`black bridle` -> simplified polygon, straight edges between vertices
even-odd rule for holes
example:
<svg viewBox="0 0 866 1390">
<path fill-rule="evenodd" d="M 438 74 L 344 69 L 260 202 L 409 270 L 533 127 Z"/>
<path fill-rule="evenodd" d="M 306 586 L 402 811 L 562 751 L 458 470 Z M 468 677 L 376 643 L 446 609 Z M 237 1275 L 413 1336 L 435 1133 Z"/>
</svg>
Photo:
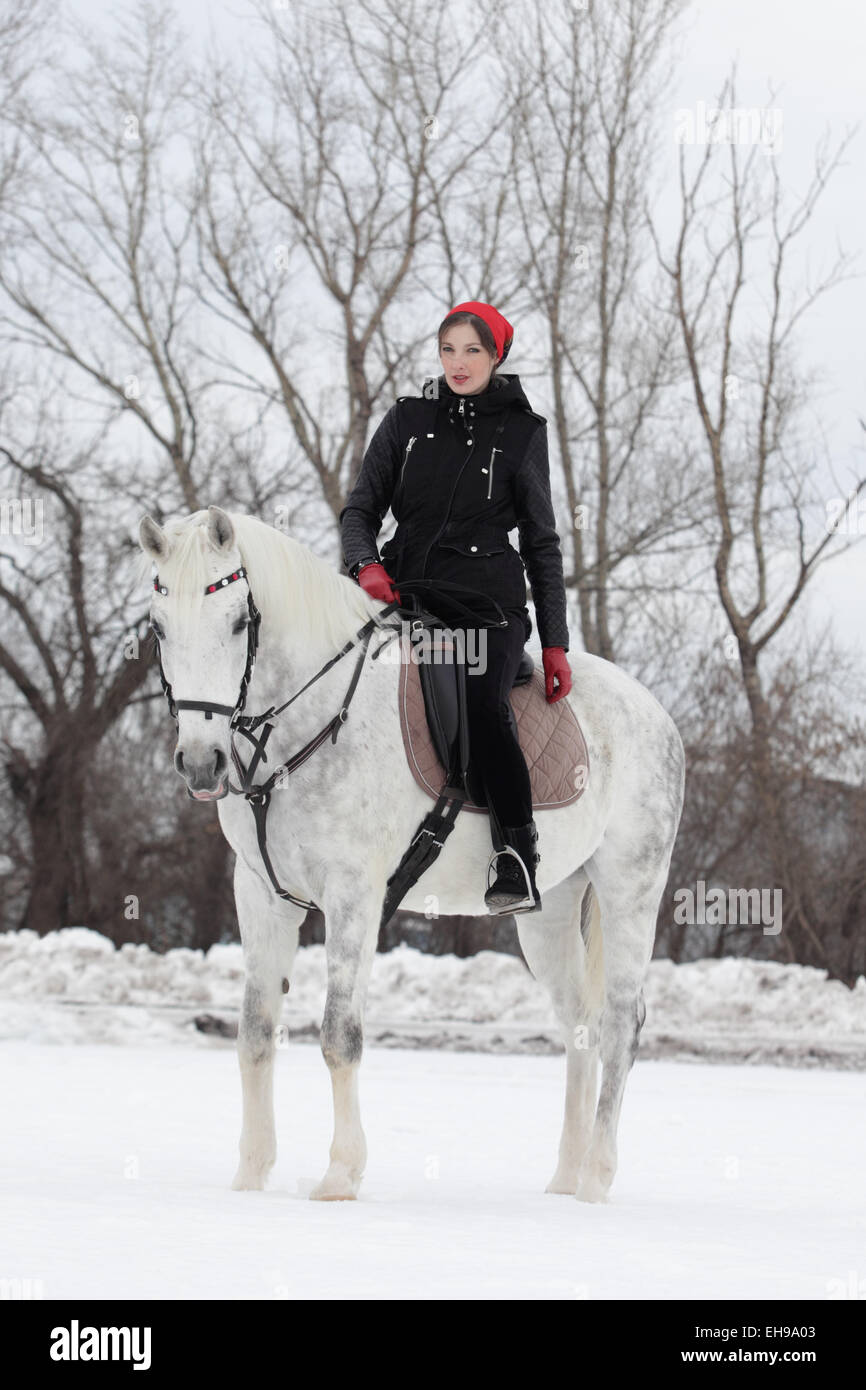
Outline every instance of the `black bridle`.
<svg viewBox="0 0 866 1390">
<path fill-rule="evenodd" d="M 247 658 L 237 701 L 233 707 L 203 701 L 175 700 L 163 667 L 160 642 L 155 633 L 161 685 L 168 703 L 170 713 L 177 723 L 178 709 L 192 709 L 204 712 L 206 719 L 211 720 L 214 713 L 230 716 L 232 729 L 236 728 L 245 704 L 247 689 L 253 672 L 258 646 L 261 615 L 254 602 L 249 583 L 247 596 L 249 619 L 247 627 Z M 216 592 L 231 583 L 247 577 L 246 569 L 241 565 L 237 570 L 206 586 L 204 591 L 206 595 Z M 154 574 L 153 583 L 154 590 L 165 596 L 168 592 L 167 586 L 160 584 L 158 574 Z"/>
</svg>

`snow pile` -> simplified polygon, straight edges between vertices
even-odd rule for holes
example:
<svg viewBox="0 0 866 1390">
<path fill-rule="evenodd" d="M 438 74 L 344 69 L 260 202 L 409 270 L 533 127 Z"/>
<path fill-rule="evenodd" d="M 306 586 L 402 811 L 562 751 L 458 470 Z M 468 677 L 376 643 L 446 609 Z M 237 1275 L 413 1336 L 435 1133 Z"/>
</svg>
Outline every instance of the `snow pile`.
<svg viewBox="0 0 866 1390">
<path fill-rule="evenodd" d="M 127 944 L 116 949 L 108 938 L 84 928 L 68 928 L 41 938 L 30 930 L 0 935 L 0 998 L 18 1000 L 61 998 L 68 1003 L 199 1006 L 214 1009 L 238 1009 L 245 975 L 241 944 L 215 945 L 206 953 L 181 947 L 160 956 L 144 945 Z M 458 1019 L 466 1022 L 552 1020 L 543 994 L 523 964 L 514 957 L 487 951 L 466 960 L 450 956 L 430 956 L 403 944 L 390 953 L 376 956 L 368 995 L 368 1011 L 397 1021 Z M 321 1020 L 327 986 L 325 946 L 313 945 L 298 952 L 292 979 L 290 1004 L 297 1014 Z"/>
<path fill-rule="evenodd" d="M 241 944 L 212 947 L 207 953 L 180 947 L 160 956 L 145 945 L 126 944 L 117 949 L 107 937 L 80 926 L 53 932 L 43 938 L 28 930 L 0 934 L 0 997 L 24 999 L 59 996 L 75 1002 L 149 1005 L 176 1003 L 237 1006 L 243 986 L 244 970 Z"/>
<path fill-rule="evenodd" d="M 830 1040 L 866 1038 L 866 979 L 860 975 L 853 990 L 837 980 L 829 980 L 826 971 L 812 967 L 730 957 L 719 960 L 705 959 L 680 967 L 667 960 L 652 961 L 646 993 L 648 1016 L 652 1010 L 657 1028 L 669 1025 L 679 1030 L 746 1030 Z"/>
<path fill-rule="evenodd" d="M 241 944 L 216 945 L 206 952 L 177 948 L 161 956 L 143 945 L 114 946 L 106 937 L 85 928 L 68 928 L 40 938 L 32 930 L 0 934 L 0 1038 L 32 1037 L 57 1042 L 157 1042 L 181 1037 L 208 1047 L 214 1038 L 199 1031 L 194 1020 L 209 1015 L 228 1033 L 235 1027 L 243 993 L 244 969 Z M 684 1055 L 762 1060 L 826 1060 L 841 1048 L 849 1065 L 866 1066 L 866 981 L 861 977 L 853 991 L 816 968 L 728 957 L 676 966 L 668 961 L 651 962 L 646 991 L 647 1019 L 642 1041 L 642 1056 Z M 374 960 L 364 1029 L 368 1040 L 414 1045 L 510 1051 L 559 1051 L 562 1046 L 554 1014 L 545 993 L 517 957 L 486 951 L 467 959 L 426 954 L 404 944 Z M 312 946 L 299 951 L 282 1017 L 290 1033 L 315 1037 L 323 1014 L 327 982 L 325 946 Z"/>
</svg>

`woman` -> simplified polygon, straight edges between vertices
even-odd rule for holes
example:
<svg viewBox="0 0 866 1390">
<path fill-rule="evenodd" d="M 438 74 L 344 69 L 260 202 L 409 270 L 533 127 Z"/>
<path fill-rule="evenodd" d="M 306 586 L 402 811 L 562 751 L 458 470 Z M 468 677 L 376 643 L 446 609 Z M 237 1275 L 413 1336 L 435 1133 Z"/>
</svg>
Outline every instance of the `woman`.
<svg viewBox="0 0 866 1390">
<path fill-rule="evenodd" d="M 526 602 L 525 567 L 530 579 L 541 641 L 548 703 L 563 697 L 572 687 L 566 654 L 569 642 L 561 550 L 551 500 L 545 419 L 532 411 L 517 376 L 498 373 L 514 339 L 512 327 L 492 305 L 471 300 L 452 309 L 438 328 L 438 344 L 443 373 L 421 397 L 401 397 L 387 413 L 370 442 L 356 483 L 340 515 L 343 556 L 349 573 L 374 598 L 400 601 L 399 578 L 429 580 L 422 606 L 456 629 L 460 610 L 448 601 L 453 588 L 436 592 L 438 580 L 467 587 L 455 597 L 475 610 L 484 602 L 473 591 L 481 591 L 501 605 L 508 627 L 484 627 L 486 670 L 466 676 L 471 753 L 484 779 L 488 803 L 497 816 L 508 850 L 496 857 L 496 878 L 484 898 L 491 912 L 540 909 L 540 897 L 535 882 L 536 840 L 529 776 L 508 698 L 532 625 Z M 375 540 L 390 505 L 398 528 L 379 556 Z M 520 554 L 508 543 L 508 532 L 518 526 Z"/>
</svg>

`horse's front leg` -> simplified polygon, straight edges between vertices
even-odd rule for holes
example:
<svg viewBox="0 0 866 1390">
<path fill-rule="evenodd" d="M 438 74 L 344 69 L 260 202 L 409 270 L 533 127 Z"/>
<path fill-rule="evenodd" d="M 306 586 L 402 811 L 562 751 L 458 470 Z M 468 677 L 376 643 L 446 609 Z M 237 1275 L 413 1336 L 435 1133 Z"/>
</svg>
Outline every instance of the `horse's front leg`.
<svg viewBox="0 0 866 1390">
<path fill-rule="evenodd" d="M 383 876 L 378 893 L 371 890 L 371 879 L 379 881 L 368 865 L 365 876 L 330 877 L 326 897 L 326 956 L 328 976 L 327 994 L 321 1034 L 321 1049 L 331 1077 L 334 1106 L 334 1128 L 329 1167 L 321 1181 L 309 1194 L 312 1200 L 350 1200 L 357 1197 L 366 1162 L 367 1148 L 360 1115 L 358 1077 L 363 1045 L 363 1018 L 368 982 L 376 950 L 385 884 Z"/>
<path fill-rule="evenodd" d="M 243 1119 L 239 1144 L 240 1162 L 231 1187 L 236 1190 L 261 1190 L 276 1159 L 276 1144 L 273 1098 L 273 1069 L 277 1031 L 284 995 L 284 981 L 290 981 L 300 926 L 307 911 L 275 897 L 262 881 L 248 870 L 239 856 L 235 867 L 235 894 L 246 976 L 238 1036 L 238 1056 L 242 1085 Z"/>
</svg>

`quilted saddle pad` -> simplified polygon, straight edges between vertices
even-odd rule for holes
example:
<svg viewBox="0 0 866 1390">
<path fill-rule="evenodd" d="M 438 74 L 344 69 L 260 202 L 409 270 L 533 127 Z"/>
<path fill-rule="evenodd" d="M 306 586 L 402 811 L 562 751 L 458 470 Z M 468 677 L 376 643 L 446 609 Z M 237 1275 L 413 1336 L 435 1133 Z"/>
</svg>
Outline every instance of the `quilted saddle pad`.
<svg viewBox="0 0 866 1390">
<path fill-rule="evenodd" d="M 582 730 L 565 697 L 549 705 L 546 699 L 543 670 L 536 666 L 533 678 L 510 690 L 510 699 L 517 725 L 519 741 L 529 769 L 534 810 L 559 808 L 574 802 L 581 796 L 589 776 L 588 754 Z M 406 756 L 416 782 L 435 800 L 446 777 L 430 734 L 417 662 L 403 658 L 400 663 L 399 701 L 401 730 Z M 488 815 L 487 804 L 480 806 L 467 799 L 462 809 Z"/>
</svg>

